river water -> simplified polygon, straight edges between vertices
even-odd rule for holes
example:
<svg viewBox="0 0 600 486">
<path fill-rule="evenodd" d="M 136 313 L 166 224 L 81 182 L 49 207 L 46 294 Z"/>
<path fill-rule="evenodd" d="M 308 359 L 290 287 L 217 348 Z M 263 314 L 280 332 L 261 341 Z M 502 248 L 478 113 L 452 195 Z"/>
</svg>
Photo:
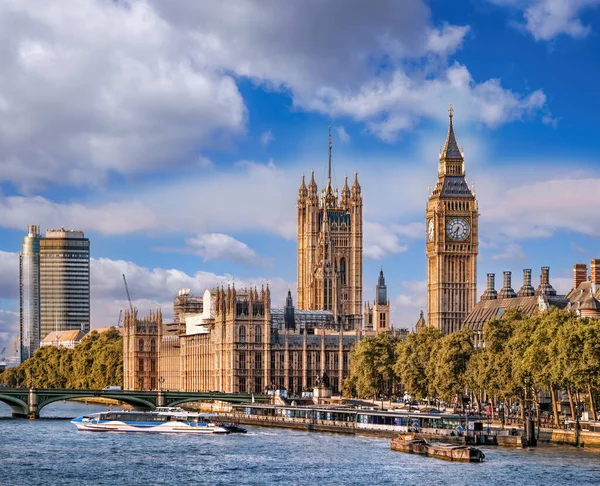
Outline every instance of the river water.
<svg viewBox="0 0 600 486">
<path fill-rule="evenodd" d="M 0 403 L 0 485 L 117 485 L 200 484 L 223 485 L 251 484 L 358 485 L 394 484 L 403 485 L 521 485 L 600 485 L 600 453 L 583 451 L 572 448 L 547 446 L 529 450 L 516 450 L 505 448 L 483 448 L 487 460 L 481 464 L 462 464 L 390 451 L 388 439 L 304 432 L 292 430 L 248 427 L 249 433 L 224 436 L 208 436 L 94 433 L 79 432 L 65 419 L 105 409 L 101 406 L 68 402 L 50 405 L 42 410 L 42 419 L 35 421 L 11 419 L 9 407 Z"/>
</svg>

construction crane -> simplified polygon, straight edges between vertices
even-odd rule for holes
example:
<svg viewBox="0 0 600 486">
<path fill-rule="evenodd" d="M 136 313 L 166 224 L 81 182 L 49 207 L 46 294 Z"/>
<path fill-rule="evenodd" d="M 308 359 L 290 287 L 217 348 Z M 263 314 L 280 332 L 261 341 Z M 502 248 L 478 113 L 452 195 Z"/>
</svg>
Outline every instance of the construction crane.
<svg viewBox="0 0 600 486">
<path fill-rule="evenodd" d="M 124 273 L 123 275 L 122 275 L 126 292 L 130 308 L 131 313 L 133 314 L 134 312 L 134 307 L 133 307 L 127 282 L 125 275 Z"/>
<path fill-rule="evenodd" d="M 0 360 L 3 360 L 4 358 L 4 352 L 6 351 L 6 347 L 5 346 L 2 350 L 1 352 L 0 350 Z"/>
<path fill-rule="evenodd" d="M 117 327 L 121 327 L 122 317 L 123 311 L 121 308 L 118 320 L 118 324 Z"/>
</svg>

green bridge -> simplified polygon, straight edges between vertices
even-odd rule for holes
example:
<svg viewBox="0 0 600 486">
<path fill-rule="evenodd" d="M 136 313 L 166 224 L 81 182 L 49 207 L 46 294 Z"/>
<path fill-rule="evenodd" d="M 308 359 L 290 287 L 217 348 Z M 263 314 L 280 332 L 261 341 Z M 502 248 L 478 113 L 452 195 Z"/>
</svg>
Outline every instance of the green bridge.
<svg viewBox="0 0 600 486">
<path fill-rule="evenodd" d="M 253 400 L 257 402 L 269 402 L 269 395 L 210 392 L 147 391 L 117 390 L 87 390 L 65 389 L 19 388 L 0 388 L 0 401 L 8 404 L 12 410 L 13 417 L 30 418 L 39 418 L 39 413 L 42 408 L 52 403 L 71 399 L 86 398 L 100 398 L 113 399 L 129 404 L 136 410 L 149 411 L 161 406 L 173 406 L 189 402 L 208 401 L 219 401 L 231 403 L 249 403 Z"/>
</svg>

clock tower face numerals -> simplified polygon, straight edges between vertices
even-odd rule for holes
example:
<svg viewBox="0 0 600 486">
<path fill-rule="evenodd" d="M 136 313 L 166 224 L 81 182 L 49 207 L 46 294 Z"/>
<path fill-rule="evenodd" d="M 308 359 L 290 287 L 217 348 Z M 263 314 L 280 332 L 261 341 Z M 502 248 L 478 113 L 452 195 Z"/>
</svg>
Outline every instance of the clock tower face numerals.
<svg viewBox="0 0 600 486">
<path fill-rule="evenodd" d="M 466 220 L 462 218 L 454 218 L 447 222 L 446 231 L 449 238 L 456 241 L 464 241 L 469 234 L 470 229 L 468 224 Z"/>
<path fill-rule="evenodd" d="M 430 219 L 428 223 L 427 232 L 427 237 L 430 242 L 434 240 L 435 233 L 434 232 L 434 224 L 433 219 Z"/>
</svg>

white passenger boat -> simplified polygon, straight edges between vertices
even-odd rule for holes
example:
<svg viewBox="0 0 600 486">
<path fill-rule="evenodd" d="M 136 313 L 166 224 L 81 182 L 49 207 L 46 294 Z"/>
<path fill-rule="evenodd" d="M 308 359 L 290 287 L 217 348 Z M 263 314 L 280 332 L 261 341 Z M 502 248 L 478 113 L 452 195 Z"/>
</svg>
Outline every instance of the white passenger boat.
<svg viewBox="0 0 600 486">
<path fill-rule="evenodd" d="M 177 433 L 208 434 L 229 434 L 229 429 L 215 422 L 216 414 L 190 413 L 178 407 L 159 407 L 150 412 L 128 411 L 107 411 L 78 417 L 71 421 L 80 430 L 90 431 L 117 432 Z"/>
</svg>

